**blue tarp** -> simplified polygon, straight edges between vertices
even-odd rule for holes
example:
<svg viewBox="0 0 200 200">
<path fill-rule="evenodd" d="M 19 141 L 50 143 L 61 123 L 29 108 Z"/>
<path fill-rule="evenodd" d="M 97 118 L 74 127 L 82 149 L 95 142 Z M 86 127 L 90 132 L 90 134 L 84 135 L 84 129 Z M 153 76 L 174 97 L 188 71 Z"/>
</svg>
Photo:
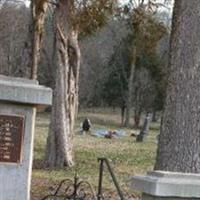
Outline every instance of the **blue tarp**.
<svg viewBox="0 0 200 200">
<path fill-rule="evenodd" d="M 100 130 L 96 130 L 93 134 L 95 136 L 99 137 L 103 137 L 103 138 L 108 135 L 109 135 L 110 130 L 111 131 L 115 133 L 113 134 L 112 135 L 112 136 L 117 138 L 120 137 L 124 137 L 126 134 L 124 130 L 113 130 L 99 129 Z"/>
</svg>

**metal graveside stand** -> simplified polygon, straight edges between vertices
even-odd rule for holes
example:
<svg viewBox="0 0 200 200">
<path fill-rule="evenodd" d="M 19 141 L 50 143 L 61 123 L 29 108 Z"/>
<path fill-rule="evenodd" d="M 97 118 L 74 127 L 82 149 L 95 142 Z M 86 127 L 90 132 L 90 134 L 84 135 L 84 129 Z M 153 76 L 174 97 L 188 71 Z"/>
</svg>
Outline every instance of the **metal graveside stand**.
<svg viewBox="0 0 200 200">
<path fill-rule="evenodd" d="M 0 76 L 0 200 L 30 200 L 30 190 L 32 169 L 33 151 L 33 143 L 34 139 L 35 125 L 36 107 L 39 105 L 51 105 L 52 99 L 52 90 L 48 88 L 38 85 L 38 82 L 26 79 L 6 77 L 7 76 Z"/>
</svg>

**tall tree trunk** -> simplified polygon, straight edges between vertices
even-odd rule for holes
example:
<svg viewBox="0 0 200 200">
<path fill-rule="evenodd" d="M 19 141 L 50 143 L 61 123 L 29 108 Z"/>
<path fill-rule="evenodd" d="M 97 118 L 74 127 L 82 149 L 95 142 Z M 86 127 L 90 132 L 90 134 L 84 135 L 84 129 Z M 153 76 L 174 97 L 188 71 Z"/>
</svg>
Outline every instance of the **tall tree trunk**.
<svg viewBox="0 0 200 200">
<path fill-rule="evenodd" d="M 162 170 L 195 173 L 200 173 L 200 91 L 200 34 L 200 20 L 199 16 L 200 12 L 200 1 L 196 0 L 192 0 L 188 1 L 184 0 L 176 0 L 175 3 L 172 28 L 170 59 L 170 70 L 166 102 L 161 129 L 161 133 L 159 138 L 159 142 L 155 170 Z"/>
<path fill-rule="evenodd" d="M 31 36 L 32 36 L 31 32 L 29 34 L 28 32 L 27 40 L 25 41 L 23 50 L 22 54 L 23 54 L 20 64 L 19 68 L 17 69 L 15 73 L 17 77 L 23 77 L 30 78 L 31 76 L 32 57 L 32 43 Z M 32 30 L 28 30 L 30 31 Z"/>
<path fill-rule="evenodd" d="M 21 66 L 19 66 L 15 72 L 16 76 L 25 77 L 37 80 L 37 71 L 38 65 L 40 58 L 40 51 L 42 39 L 43 29 L 45 17 L 46 10 L 47 8 L 47 1 L 45 0 L 31 0 L 30 12 L 29 21 L 29 30 L 26 41 L 24 44 L 23 54 L 22 52 Z"/>
<path fill-rule="evenodd" d="M 139 101 L 141 101 L 139 89 L 140 85 L 139 87 L 136 87 L 135 90 L 135 100 L 134 105 L 135 103 L 134 110 L 135 108 L 134 121 L 134 128 L 138 129 L 140 125 L 140 121 L 142 112 L 141 102 Z"/>
<path fill-rule="evenodd" d="M 80 69 L 81 57 L 81 53 L 78 40 L 78 34 L 79 34 L 77 30 L 73 30 L 69 36 L 69 50 L 70 48 L 69 55 L 70 53 L 69 57 L 70 65 L 73 70 L 73 71 L 75 78 L 75 117 L 76 119 L 78 114 L 79 100 L 79 79 Z"/>
<path fill-rule="evenodd" d="M 51 123 L 48 137 L 47 141 L 46 156 L 46 166 L 52 168 L 57 167 L 72 166 L 74 165 L 73 152 L 73 136 L 78 97 L 78 85 L 80 62 L 80 50 L 78 44 L 78 32 L 73 30 L 69 24 L 70 6 L 70 1 L 60 0 L 58 5 L 56 9 L 55 21 L 56 33 L 56 50 L 57 54 L 56 65 L 57 68 L 56 83 L 54 91 L 52 112 L 51 117 Z"/>
<path fill-rule="evenodd" d="M 134 122 L 134 128 L 138 129 L 140 125 L 141 116 L 142 112 L 141 106 L 139 105 L 137 105 L 135 109 Z"/>
<path fill-rule="evenodd" d="M 130 125 L 130 114 L 132 105 L 133 89 L 133 83 L 135 71 L 136 61 L 136 47 L 133 47 L 133 54 L 131 67 L 130 72 L 128 87 L 128 93 L 127 97 L 126 110 L 126 116 L 124 126 L 127 127 Z"/>
<path fill-rule="evenodd" d="M 31 4 L 29 18 L 29 28 L 26 40 L 24 43 L 23 52 L 22 51 L 22 56 L 19 68 L 17 69 L 15 73 L 17 77 L 22 77 L 31 78 L 31 71 L 33 60 L 33 51 L 32 53 L 33 47 L 33 22 L 34 24 L 33 15 L 33 1 L 31 1 Z"/>
<path fill-rule="evenodd" d="M 125 125 L 124 124 L 124 119 L 126 108 L 124 103 L 122 106 L 121 104 L 121 126 Z"/>
<path fill-rule="evenodd" d="M 32 0 L 31 3 L 32 21 L 33 25 L 32 38 L 33 42 L 32 43 L 32 62 L 31 73 L 31 77 L 29 78 L 36 80 L 37 78 L 38 65 L 40 58 L 40 52 L 42 40 L 44 23 L 46 10 L 47 8 L 47 1 L 45 0 Z"/>
<path fill-rule="evenodd" d="M 157 122 L 158 121 L 157 117 L 157 113 L 156 109 L 154 109 L 152 115 L 152 122 Z"/>
</svg>

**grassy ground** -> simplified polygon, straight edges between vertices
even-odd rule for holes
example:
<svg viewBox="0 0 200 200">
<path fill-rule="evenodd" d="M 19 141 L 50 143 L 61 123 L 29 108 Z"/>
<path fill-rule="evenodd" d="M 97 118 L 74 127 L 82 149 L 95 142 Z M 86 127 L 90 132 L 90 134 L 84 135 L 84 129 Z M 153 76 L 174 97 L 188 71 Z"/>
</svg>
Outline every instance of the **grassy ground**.
<svg viewBox="0 0 200 200">
<path fill-rule="evenodd" d="M 76 126 L 76 133 L 74 140 L 75 156 L 76 166 L 71 169 L 53 170 L 54 171 L 47 170 L 42 167 L 44 156 L 46 139 L 48 130 L 49 120 L 49 116 L 46 114 L 38 114 L 36 125 L 36 130 L 34 154 L 32 193 L 32 200 L 40 199 L 48 192 L 50 185 L 54 186 L 61 180 L 67 178 L 72 178 L 76 172 L 83 179 L 88 181 L 96 188 L 98 184 L 98 170 L 99 166 L 97 160 L 100 157 L 105 157 L 111 160 L 111 163 L 120 185 L 126 185 L 129 183 L 130 177 L 136 174 L 143 174 L 147 171 L 152 169 L 155 161 L 156 143 L 156 135 L 158 134 L 159 124 L 152 124 L 149 134 L 144 143 L 136 143 L 135 138 L 130 136 L 131 132 L 136 132 L 139 130 L 128 129 L 124 129 L 126 132 L 126 136 L 119 139 L 115 139 L 97 138 L 93 136 L 82 136 L 78 134 L 81 122 L 85 117 L 89 117 L 91 120 L 93 125 L 92 132 L 98 129 L 122 129 L 119 124 L 120 120 L 117 109 L 114 111 L 109 109 L 101 111 L 103 110 L 96 109 L 94 110 L 87 110 L 80 112 Z M 108 173 L 105 173 L 104 183 L 103 184 L 105 189 L 112 192 L 114 188 Z"/>
</svg>

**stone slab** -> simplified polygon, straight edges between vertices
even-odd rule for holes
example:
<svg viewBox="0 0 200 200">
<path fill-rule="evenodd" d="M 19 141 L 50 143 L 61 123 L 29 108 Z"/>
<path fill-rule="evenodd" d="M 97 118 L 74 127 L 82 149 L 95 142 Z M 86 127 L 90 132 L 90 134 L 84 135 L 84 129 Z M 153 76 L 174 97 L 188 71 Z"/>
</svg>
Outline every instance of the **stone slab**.
<svg viewBox="0 0 200 200">
<path fill-rule="evenodd" d="M 158 197 L 145 194 L 142 195 L 142 200 L 200 200 L 200 198 L 195 198 L 193 197 L 189 198 L 185 198 L 181 197 L 183 198 L 179 197 L 181 198 L 177 197 Z"/>
<path fill-rule="evenodd" d="M 51 105 L 52 101 L 52 90 L 49 88 L 42 86 L 38 85 L 37 81 L 21 78 L 16 78 L 4 76 L 0 75 L 0 101 L 6 101 L 20 103 L 24 104 L 41 105 Z"/>
<path fill-rule="evenodd" d="M 154 171 L 152 172 L 148 172 L 147 175 L 139 176 L 134 176 L 132 179 L 131 188 L 135 190 L 138 190 L 146 194 L 151 195 L 157 197 L 168 197 L 189 198 L 200 198 L 200 174 L 190 174 L 171 172 L 158 171 Z"/>
<path fill-rule="evenodd" d="M 31 181 L 33 150 L 34 132 L 35 122 L 35 118 L 36 108 L 29 106 L 20 105 L 16 105 L 1 103 L 0 106 L 0 115 L 7 115 L 24 116 L 24 121 L 25 121 L 24 125 L 23 138 L 21 147 L 22 149 L 21 157 L 21 161 L 17 163 L 10 163 L 0 162 L 0 200 L 30 200 L 30 189 Z"/>
</svg>

